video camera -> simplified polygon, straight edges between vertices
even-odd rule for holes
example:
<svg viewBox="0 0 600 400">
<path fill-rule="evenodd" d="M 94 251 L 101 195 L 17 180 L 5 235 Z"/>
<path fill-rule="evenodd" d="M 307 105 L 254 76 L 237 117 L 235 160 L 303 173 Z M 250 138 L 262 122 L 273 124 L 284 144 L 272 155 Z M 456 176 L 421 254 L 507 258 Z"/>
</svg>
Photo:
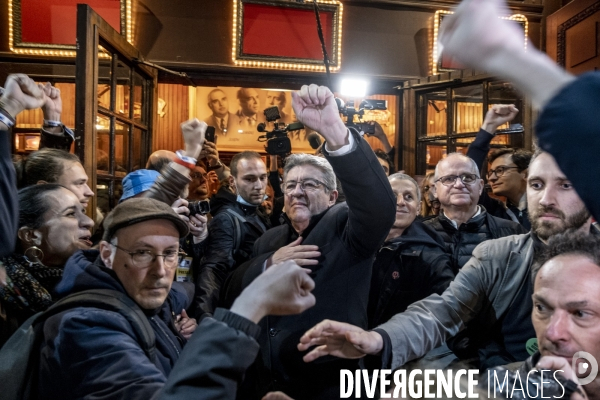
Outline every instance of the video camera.
<svg viewBox="0 0 600 400">
<path fill-rule="evenodd" d="M 262 123 L 258 124 L 257 129 L 260 132 L 265 132 L 266 134 L 258 137 L 258 141 L 266 141 L 265 149 L 268 154 L 286 156 L 292 152 L 291 142 L 287 134 L 287 132 L 303 129 L 304 125 L 298 121 L 287 125 L 281 122 L 275 122 L 281 118 L 277 105 L 264 110 L 264 114 L 267 122 L 274 122 L 274 129 L 270 132 L 266 130 L 266 124 Z"/>
<path fill-rule="evenodd" d="M 358 111 L 355 107 L 354 101 L 349 101 L 346 105 L 343 100 L 339 98 L 335 98 L 340 114 L 347 117 L 345 124 L 348 128 L 352 128 L 356 130 L 360 133 L 363 132 L 368 135 L 373 135 L 375 131 L 375 126 L 368 123 L 362 122 L 362 119 L 365 110 L 387 110 L 387 100 L 382 100 L 364 99 L 359 105 Z M 354 123 L 354 115 L 358 116 L 361 122 Z"/>
</svg>

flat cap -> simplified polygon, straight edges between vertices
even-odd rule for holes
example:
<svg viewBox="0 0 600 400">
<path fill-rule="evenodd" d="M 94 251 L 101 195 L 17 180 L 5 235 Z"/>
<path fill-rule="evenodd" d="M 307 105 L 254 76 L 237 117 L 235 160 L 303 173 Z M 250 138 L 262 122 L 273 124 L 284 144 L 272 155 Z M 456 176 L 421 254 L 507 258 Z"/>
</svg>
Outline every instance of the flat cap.
<svg viewBox="0 0 600 400">
<path fill-rule="evenodd" d="M 186 222 L 182 220 L 174 210 L 167 204 L 157 200 L 148 198 L 133 198 L 117 205 L 105 218 L 103 224 L 104 229 L 103 240 L 109 241 L 119 229 L 149 220 L 164 219 L 173 222 L 179 232 L 180 238 L 187 236 L 189 232 L 189 228 Z"/>
</svg>

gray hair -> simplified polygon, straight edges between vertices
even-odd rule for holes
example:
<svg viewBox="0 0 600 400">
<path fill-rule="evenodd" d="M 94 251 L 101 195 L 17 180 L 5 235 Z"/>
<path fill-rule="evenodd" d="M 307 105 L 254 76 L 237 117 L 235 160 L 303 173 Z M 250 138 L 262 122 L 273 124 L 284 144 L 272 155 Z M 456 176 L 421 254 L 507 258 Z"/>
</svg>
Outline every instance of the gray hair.
<svg viewBox="0 0 600 400">
<path fill-rule="evenodd" d="M 448 154 L 446 158 L 439 161 L 436 166 L 434 176 L 434 180 L 436 180 L 440 177 L 439 174 L 439 167 L 442 162 L 446 161 L 451 157 L 459 157 L 470 162 L 472 171 L 475 174 L 479 176 L 480 174 L 479 168 L 476 163 L 473 159 L 459 152 L 455 152 Z"/>
<path fill-rule="evenodd" d="M 283 177 L 284 182 L 286 181 L 286 177 L 289 171 L 295 167 L 305 165 L 311 165 L 318 169 L 323 173 L 324 179 L 324 183 L 327 187 L 325 192 L 330 192 L 333 190 L 337 190 L 336 177 L 332 167 L 328 161 L 324 158 L 302 153 L 300 154 L 292 154 L 286 158 Z"/>
<path fill-rule="evenodd" d="M 399 172 L 393 174 L 388 177 L 390 184 L 392 180 L 407 180 L 414 184 L 416 190 L 417 196 L 419 203 L 421 200 L 421 192 L 418 183 L 410 176 L 404 173 Z"/>
</svg>

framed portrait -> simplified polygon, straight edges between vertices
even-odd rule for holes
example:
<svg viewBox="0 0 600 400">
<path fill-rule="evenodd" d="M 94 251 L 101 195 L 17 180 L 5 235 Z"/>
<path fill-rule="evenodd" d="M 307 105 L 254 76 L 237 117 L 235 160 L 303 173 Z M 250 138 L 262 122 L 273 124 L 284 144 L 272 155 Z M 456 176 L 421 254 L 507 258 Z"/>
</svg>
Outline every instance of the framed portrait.
<svg viewBox="0 0 600 400">
<path fill-rule="evenodd" d="M 259 125 L 264 122 L 266 131 L 271 131 L 275 125 L 271 122 L 267 122 L 263 111 L 267 108 L 277 106 L 280 117 L 277 121 L 286 125 L 297 120 L 291 105 L 291 91 L 275 89 L 265 89 L 234 87 L 197 87 L 190 89 L 190 118 L 197 118 L 214 127 L 217 144 L 220 151 L 232 151 L 237 152 L 247 150 L 265 152 L 265 132 L 258 132 Z M 314 153 L 307 139 L 308 132 L 305 128 L 287 133 L 292 145 L 292 153 Z"/>
<path fill-rule="evenodd" d="M 50 56 L 75 56 L 77 13 L 77 4 L 83 3 L 88 5 L 131 43 L 133 42 L 132 33 L 132 17 L 131 0 L 8 0 L 9 10 L 9 47 L 14 53 Z"/>
<path fill-rule="evenodd" d="M 317 33 L 317 25 L 313 2 L 299 2 L 295 0 L 238 0 L 234 2 L 233 21 L 233 44 L 232 57 L 235 65 L 249 67 L 307 70 L 324 71 L 322 46 Z M 324 41 L 330 63 L 330 68 L 335 71 L 341 67 L 341 46 L 343 5 L 337 0 L 318 0 L 319 13 Z"/>
</svg>

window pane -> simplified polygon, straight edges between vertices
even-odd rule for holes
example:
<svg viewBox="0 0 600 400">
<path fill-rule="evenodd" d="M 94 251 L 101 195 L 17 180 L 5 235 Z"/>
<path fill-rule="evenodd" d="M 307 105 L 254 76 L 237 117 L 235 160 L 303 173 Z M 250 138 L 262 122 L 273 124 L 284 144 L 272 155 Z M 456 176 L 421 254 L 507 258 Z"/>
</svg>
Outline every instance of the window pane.
<svg viewBox="0 0 600 400">
<path fill-rule="evenodd" d="M 132 151 L 133 149 L 132 156 L 132 170 L 135 170 L 146 167 L 142 164 L 142 136 L 145 132 L 138 128 L 134 128 L 133 134 L 132 145 Z"/>
<path fill-rule="evenodd" d="M 96 188 L 97 206 L 104 215 L 105 217 L 110 210 L 110 198 L 111 186 L 112 182 L 108 180 L 98 178 Z"/>
<path fill-rule="evenodd" d="M 110 86 L 112 58 L 109 52 L 101 46 L 99 46 L 98 57 L 98 86 L 97 91 L 98 101 L 98 105 L 107 109 L 110 109 L 111 86 Z"/>
<path fill-rule="evenodd" d="M 439 92 L 429 93 L 423 96 L 426 106 L 425 136 L 439 136 L 447 134 L 447 108 L 446 91 L 441 91 Z M 424 132 L 420 132 L 421 137 Z"/>
<path fill-rule="evenodd" d="M 468 148 L 468 147 L 457 146 L 456 148 L 456 152 L 462 153 L 462 154 L 466 155 Z"/>
<path fill-rule="evenodd" d="M 103 178 L 98 178 L 97 181 L 96 192 L 97 202 L 97 206 L 104 215 L 105 216 L 117 205 L 122 195 L 122 185 L 120 180 L 115 180 Z"/>
<path fill-rule="evenodd" d="M 118 61 L 115 73 L 117 81 L 116 92 L 116 97 L 115 112 L 126 116 L 130 118 L 130 79 L 131 69 L 127 66 Z"/>
<path fill-rule="evenodd" d="M 438 162 L 443 159 L 447 156 L 447 146 L 431 145 L 426 145 L 426 166 L 427 172 L 433 171 Z"/>
<path fill-rule="evenodd" d="M 483 93 L 482 84 L 477 85 L 474 85 L 453 89 L 453 96 L 455 104 L 454 131 L 457 134 L 475 132 L 477 133 L 483 121 Z"/>
<path fill-rule="evenodd" d="M 144 81 L 141 75 L 135 72 L 134 71 L 133 80 L 134 88 L 133 115 L 133 119 L 138 122 L 146 123 L 146 116 L 143 111 L 144 103 L 143 105 L 144 95 Z"/>
<path fill-rule="evenodd" d="M 61 118 L 63 124 L 73 129 L 75 125 L 75 83 L 56 83 L 55 87 L 60 90 L 61 94 L 62 106 L 62 111 Z"/>
<path fill-rule="evenodd" d="M 97 164 L 97 169 L 99 173 L 108 174 L 110 170 L 110 118 L 98 113 L 96 120 L 97 144 L 96 152 Z"/>
<path fill-rule="evenodd" d="M 490 109 L 493 105 L 500 104 L 513 104 L 520 110 L 522 109 L 522 105 L 520 96 L 513 88 L 512 84 L 500 81 L 489 82 L 488 89 L 489 105 Z M 510 123 L 511 125 L 518 124 L 522 124 L 522 114 L 520 111 Z M 510 129 L 509 122 L 498 127 L 498 130 Z"/>
<path fill-rule="evenodd" d="M 115 176 L 119 177 L 124 177 L 127 172 L 127 162 L 129 158 L 129 154 L 128 153 L 129 149 L 128 145 L 129 137 L 129 126 L 122 123 L 116 120 L 115 127 Z"/>
</svg>

